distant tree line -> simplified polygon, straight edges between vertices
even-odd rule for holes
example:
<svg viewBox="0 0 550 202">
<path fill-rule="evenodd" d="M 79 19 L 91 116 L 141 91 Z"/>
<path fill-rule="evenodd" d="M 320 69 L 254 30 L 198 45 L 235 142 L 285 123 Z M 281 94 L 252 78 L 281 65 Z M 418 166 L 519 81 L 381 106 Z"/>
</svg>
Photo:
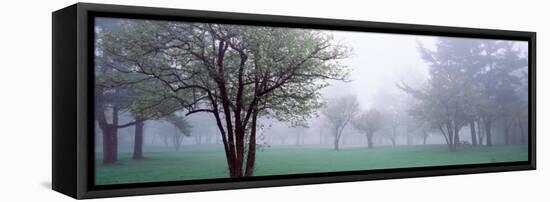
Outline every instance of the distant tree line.
<svg viewBox="0 0 550 202">
<path fill-rule="evenodd" d="M 391 130 L 386 136 L 395 146 L 399 128 L 405 128 L 407 139 L 407 144 L 412 144 L 412 133 L 420 134 L 425 145 L 430 133 L 436 132 L 442 134 L 450 152 L 454 152 L 460 144 L 483 145 L 490 146 L 494 144 L 494 130 L 498 129 L 505 144 L 525 144 L 527 140 L 528 106 L 528 96 L 527 81 L 528 77 L 526 53 L 513 42 L 477 39 L 453 38 L 438 38 L 433 51 L 419 44 L 419 51 L 423 59 L 429 66 L 429 78 L 424 84 L 418 87 L 412 87 L 405 82 L 400 82 L 395 85 L 411 97 L 404 106 L 399 107 L 389 104 L 381 110 L 374 108 L 361 112 L 355 96 L 340 97 L 329 101 L 324 113 L 334 136 L 334 149 L 338 150 L 342 132 L 348 123 L 352 123 L 353 127 L 364 134 L 367 139 L 368 149 L 373 147 L 373 137 L 376 132 L 385 127 Z M 471 138 L 468 140 L 461 140 L 459 133 L 464 128 L 468 128 Z"/>
</svg>

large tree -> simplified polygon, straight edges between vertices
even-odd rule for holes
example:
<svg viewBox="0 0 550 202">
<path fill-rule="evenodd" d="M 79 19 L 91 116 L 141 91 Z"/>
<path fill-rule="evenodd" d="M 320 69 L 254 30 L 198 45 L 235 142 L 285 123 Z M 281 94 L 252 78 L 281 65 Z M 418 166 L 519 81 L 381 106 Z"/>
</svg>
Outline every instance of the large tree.
<svg viewBox="0 0 550 202">
<path fill-rule="evenodd" d="M 99 38 L 95 43 L 95 56 L 94 60 L 95 66 L 95 117 L 103 136 L 103 161 L 106 165 L 118 161 L 118 130 L 127 127 L 135 127 L 134 132 L 134 148 L 133 159 L 143 159 L 143 134 L 145 122 L 152 119 L 159 119 L 181 109 L 176 100 L 162 92 L 167 90 L 163 89 L 163 83 L 137 73 L 133 71 L 133 66 L 126 63 L 121 63 L 116 60 L 116 55 L 111 54 L 105 48 L 105 42 Z M 98 21 L 95 29 L 96 35 L 101 36 L 115 30 L 121 25 L 130 26 L 130 25 L 107 19 L 103 19 Z M 134 119 L 120 124 L 120 117 Z"/>
<path fill-rule="evenodd" d="M 197 23 L 186 23 L 162 21 L 135 21 L 129 20 L 117 30 L 100 36 L 105 50 L 119 64 L 131 67 L 131 72 L 141 74 L 145 80 L 151 78 L 162 83 L 167 92 L 163 92 L 168 97 L 176 99 L 181 107 L 187 109 L 187 115 L 198 113 L 209 113 L 214 117 L 222 139 L 227 161 L 229 175 L 233 177 L 252 176 L 254 171 L 257 125 L 260 117 L 270 117 L 296 125 L 303 123 L 309 117 L 322 105 L 320 98 L 319 90 L 327 85 L 327 79 L 346 79 L 347 69 L 336 61 L 347 56 L 348 51 L 345 47 L 334 44 L 330 35 L 310 30 Z"/>
<path fill-rule="evenodd" d="M 146 120 L 153 120 L 162 118 L 182 109 L 175 98 L 166 95 L 163 84 L 153 79 L 142 76 L 131 71 L 133 67 L 113 61 L 113 56 L 109 54 L 102 49 L 102 43 L 100 40 L 97 45 L 95 60 L 96 65 L 95 96 L 96 103 L 95 116 L 103 135 L 103 153 L 104 157 L 103 162 L 107 164 L 116 162 L 118 158 L 117 152 L 118 148 L 118 130 L 123 128 L 134 127 L 134 148 L 133 159 L 143 159 L 143 133 Z M 133 120 L 122 123 L 118 120 L 122 117 L 129 117 Z"/>
<path fill-rule="evenodd" d="M 115 163 L 118 159 L 118 130 L 124 128 L 136 125 L 139 121 L 133 121 L 122 123 L 120 123 L 120 116 L 124 114 L 128 116 L 132 103 L 134 93 L 129 87 L 115 82 L 116 78 L 120 76 L 120 72 L 110 68 L 106 59 L 103 55 L 99 54 L 96 57 L 96 65 L 95 72 L 96 78 L 95 83 L 95 118 L 101 131 L 103 141 L 102 146 L 103 152 L 103 163 L 108 164 Z"/>
<path fill-rule="evenodd" d="M 181 109 L 176 101 L 170 97 L 166 97 L 163 93 L 159 93 L 160 87 L 159 82 L 141 80 L 138 82 L 132 77 L 116 70 L 108 73 L 96 73 L 95 97 L 96 103 L 95 116 L 99 127 L 103 135 L 103 147 L 104 163 L 108 164 L 116 162 L 118 158 L 117 152 L 118 144 L 118 130 L 123 128 L 134 127 L 134 148 L 133 159 L 143 159 L 143 137 L 145 121 L 159 119 L 169 115 Z M 124 123 L 119 122 L 121 116 L 133 119 Z M 101 60 L 96 58 L 96 61 L 100 64 Z"/>
<path fill-rule="evenodd" d="M 480 123 L 483 127 L 485 133 L 486 145 L 489 146 L 493 145 L 492 129 L 494 122 L 500 119 L 504 122 L 503 127 L 504 133 L 508 133 L 512 118 L 517 113 L 509 113 L 513 111 L 521 114 L 522 111 L 527 111 L 522 101 L 522 97 L 527 98 L 527 89 L 523 87 L 527 85 L 527 80 L 522 80 L 522 77 L 527 70 L 527 59 L 522 55 L 522 51 L 511 42 L 488 40 L 483 40 L 480 45 L 483 52 L 481 55 L 484 68 L 480 68 L 474 78 L 476 82 L 481 96 L 478 97 L 478 108 L 476 109 L 479 115 Z M 509 134 L 505 134 L 504 140 L 508 139 Z"/>
<path fill-rule="evenodd" d="M 439 38 L 433 50 L 420 46 L 419 50 L 423 58 L 429 65 L 430 78 L 425 86 L 419 89 L 414 89 L 404 84 L 399 86 L 405 91 L 413 95 L 417 100 L 415 107 L 410 111 L 412 115 L 428 122 L 443 134 L 451 151 L 455 151 L 460 142 L 459 135 L 461 128 L 469 125 L 473 143 L 476 143 L 476 138 L 481 144 L 481 137 L 485 137 L 487 147 L 493 144 L 492 130 L 494 121 L 507 115 L 502 111 L 510 110 L 510 106 L 520 106 L 516 103 L 510 104 L 516 94 L 513 87 L 518 85 L 518 70 L 527 65 L 525 59 L 521 55 L 521 51 L 514 47 L 514 43 L 494 40 L 449 38 Z M 478 126 L 476 135 L 476 121 Z"/>
<path fill-rule="evenodd" d="M 472 88 L 472 79 L 471 81 L 472 69 L 481 68 L 480 62 L 476 59 L 481 51 L 477 45 L 479 41 L 471 39 L 443 38 L 439 38 L 436 44 L 436 49 L 432 50 L 421 46 L 419 49 L 423 60 L 429 64 L 429 69 L 430 77 L 426 85 L 418 89 L 414 89 L 405 84 L 398 86 L 418 100 L 409 111 L 411 115 L 417 118 L 421 121 L 426 121 L 432 126 L 440 131 L 445 138 L 449 151 L 454 152 L 460 143 L 459 133 L 461 129 L 469 123 L 473 116 L 473 110 L 472 103 L 475 96 L 475 92 Z"/>
</svg>

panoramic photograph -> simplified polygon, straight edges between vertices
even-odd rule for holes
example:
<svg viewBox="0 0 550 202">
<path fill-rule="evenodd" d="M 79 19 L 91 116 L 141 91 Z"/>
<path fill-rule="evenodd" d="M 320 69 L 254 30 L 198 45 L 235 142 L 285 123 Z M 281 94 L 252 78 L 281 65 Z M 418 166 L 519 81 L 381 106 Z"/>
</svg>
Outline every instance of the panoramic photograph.
<svg viewBox="0 0 550 202">
<path fill-rule="evenodd" d="M 468 165 L 529 161 L 528 41 L 522 41 L 362 32 L 173 21 L 96 17 L 94 27 L 94 125 L 95 185 L 106 185 L 269 176 L 408 168 L 427 168 L 437 166 Z"/>
</svg>

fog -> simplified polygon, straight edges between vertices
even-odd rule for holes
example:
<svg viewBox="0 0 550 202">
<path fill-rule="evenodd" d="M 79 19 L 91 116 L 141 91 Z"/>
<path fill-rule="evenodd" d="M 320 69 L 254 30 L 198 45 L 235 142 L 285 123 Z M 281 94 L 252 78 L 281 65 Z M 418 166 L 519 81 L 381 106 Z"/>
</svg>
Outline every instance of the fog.
<svg viewBox="0 0 550 202">
<path fill-rule="evenodd" d="M 356 97 L 359 104 L 358 110 L 377 109 L 383 112 L 394 110 L 400 114 L 406 114 L 413 98 L 397 86 L 404 83 L 414 88 L 421 88 L 430 77 L 429 71 L 430 65 L 422 59 L 419 47 L 421 46 L 431 50 L 435 50 L 437 39 L 443 37 L 394 34 L 353 32 L 341 31 L 325 31 L 332 35 L 336 43 L 349 47 L 352 51 L 349 57 L 337 61 L 341 64 L 350 68 L 351 74 L 347 81 L 329 81 L 329 86 L 321 90 L 321 98 L 327 102 L 334 99 L 350 95 Z M 191 127 L 190 135 L 183 135 L 174 126 L 163 120 L 146 120 L 144 128 L 144 150 L 164 148 L 176 150 L 187 145 L 216 144 L 221 145 L 222 141 L 213 116 L 207 113 L 198 113 L 185 117 Z M 281 145 L 293 145 L 304 146 L 311 145 L 331 147 L 334 139 L 327 124 L 328 120 L 320 113 L 321 109 L 307 120 L 307 126 L 292 127 L 289 123 L 272 119 L 260 118 L 260 124 L 258 144 L 262 146 Z M 423 143 L 423 138 L 414 131 L 408 132 L 406 126 L 402 124 L 396 128 L 396 145 L 415 144 L 445 144 L 445 138 L 438 132 L 432 129 L 428 133 L 428 138 Z M 364 147 L 366 139 L 365 135 L 350 124 L 343 129 L 341 143 L 342 147 Z M 130 127 L 119 129 L 119 151 L 132 152 L 134 141 L 134 129 Z M 383 146 L 392 144 L 388 136 L 392 132 L 389 124 L 385 124 L 374 137 L 375 144 Z M 96 33 L 115 25 L 115 21 L 106 19 L 96 26 Z M 133 120 L 127 111 L 121 114 L 120 119 L 126 122 Z M 516 47 L 526 52 L 527 42 L 514 42 Z M 469 130 L 465 127 L 460 130 L 460 138 L 468 138 Z M 96 145 L 101 148 L 102 135 L 96 135 Z M 496 137 L 496 142 L 503 141 L 501 137 Z M 96 134 L 102 132 L 96 127 Z"/>
<path fill-rule="evenodd" d="M 241 177 L 362 170 L 524 161 L 528 160 L 529 119 L 527 42 L 487 39 L 305 29 L 111 18 L 96 18 L 94 51 L 95 89 L 95 130 L 96 184 L 108 184 Z"/>
</svg>

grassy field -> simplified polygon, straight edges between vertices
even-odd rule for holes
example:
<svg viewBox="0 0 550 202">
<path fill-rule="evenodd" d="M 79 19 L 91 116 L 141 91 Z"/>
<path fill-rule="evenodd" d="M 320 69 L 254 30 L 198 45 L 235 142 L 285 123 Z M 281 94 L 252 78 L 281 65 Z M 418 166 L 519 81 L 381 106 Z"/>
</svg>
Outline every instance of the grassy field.
<svg viewBox="0 0 550 202">
<path fill-rule="evenodd" d="M 379 147 L 374 149 L 358 148 L 344 148 L 339 151 L 335 151 L 328 147 L 298 146 L 274 146 L 257 153 L 255 176 L 308 173 L 394 168 L 483 163 L 521 161 L 525 161 L 528 157 L 527 146 L 509 145 L 499 145 L 491 147 L 479 147 L 461 146 L 456 153 L 448 152 L 446 145 L 420 145 L 416 146 Z M 113 165 L 102 165 L 101 153 L 96 153 L 96 184 L 100 185 L 109 184 L 167 181 L 219 178 L 224 178 L 228 176 L 224 154 L 222 146 L 201 146 L 187 146 L 178 152 L 168 151 L 145 152 L 146 159 L 138 161 L 131 159 L 131 153 L 119 153 L 119 162 Z"/>
</svg>

